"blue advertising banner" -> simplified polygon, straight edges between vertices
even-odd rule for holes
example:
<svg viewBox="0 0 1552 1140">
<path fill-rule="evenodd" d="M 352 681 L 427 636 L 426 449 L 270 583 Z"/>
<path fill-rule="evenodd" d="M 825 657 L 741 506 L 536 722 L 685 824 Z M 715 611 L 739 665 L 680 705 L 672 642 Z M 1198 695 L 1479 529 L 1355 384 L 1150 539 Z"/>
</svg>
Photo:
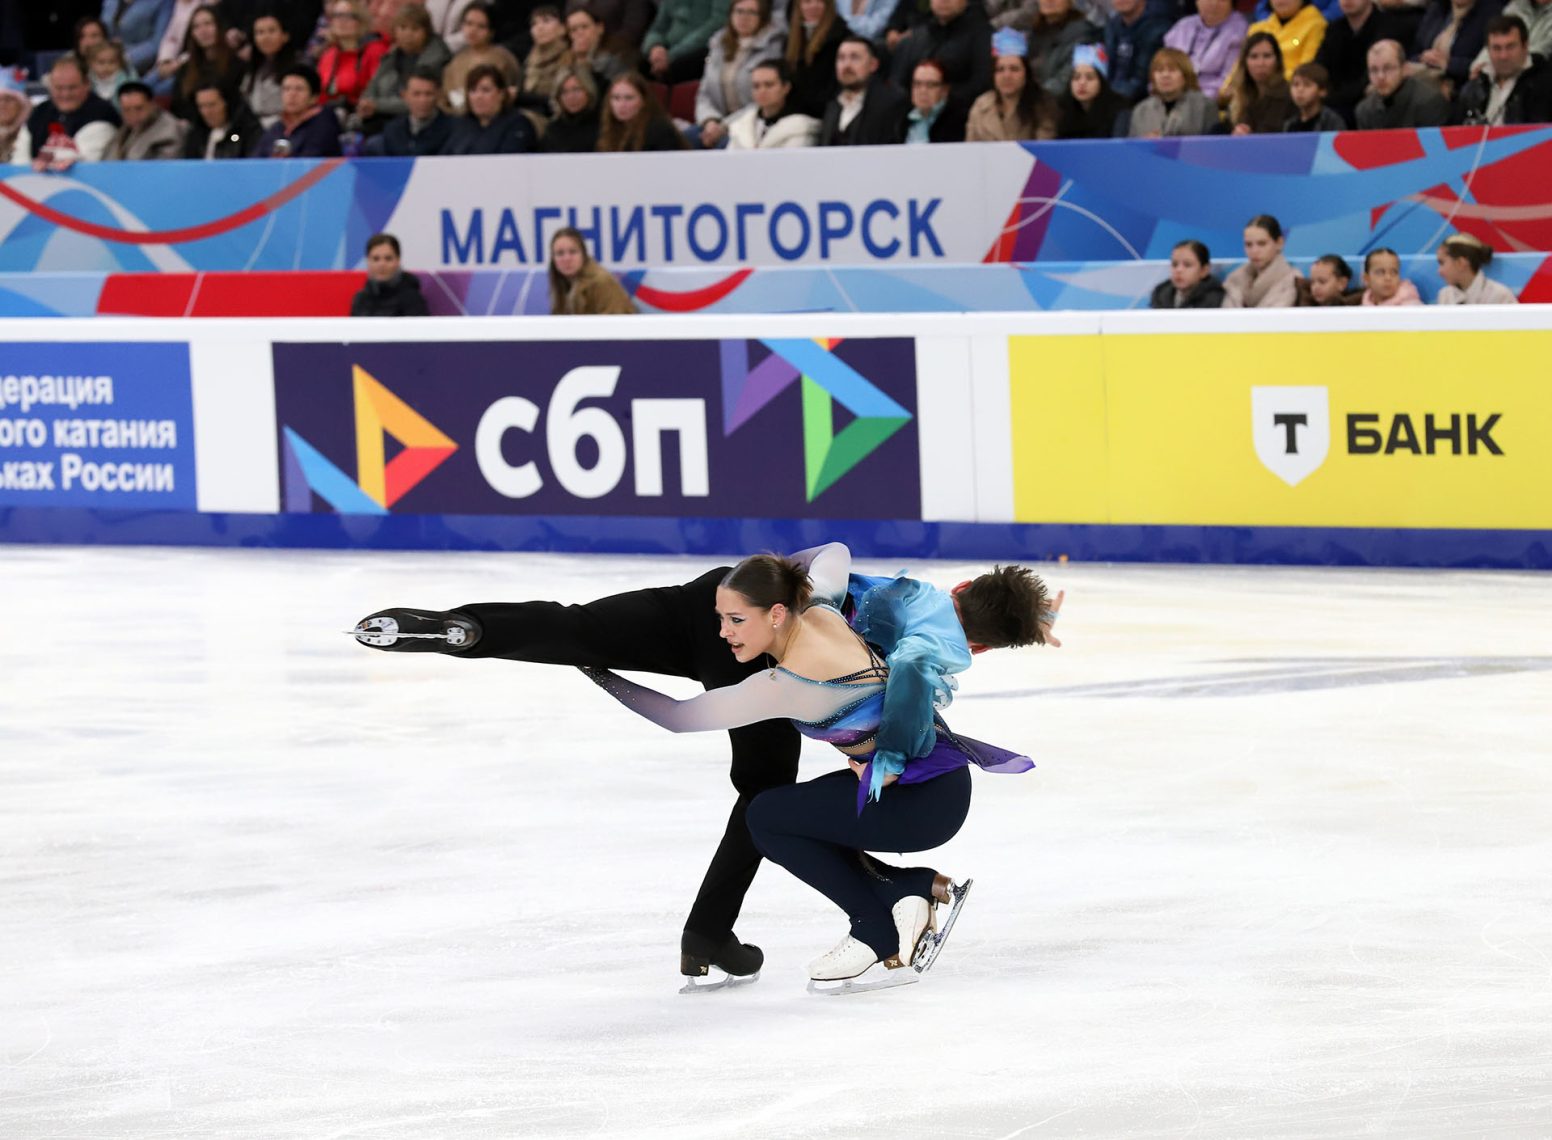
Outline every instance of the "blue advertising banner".
<svg viewBox="0 0 1552 1140">
<path fill-rule="evenodd" d="M 189 347 L 180 343 L 11 343 L 0 346 L 0 505 L 26 507 L 80 507 L 121 509 L 196 509 L 197 496 Z"/>
<path fill-rule="evenodd" d="M 908 339 L 326 344 L 276 343 L 273 349 L 282 510 L 288 513 L 657 516 L 718 518 L 919 519 L 921 511 L 914 342 Z"/>
</svg>

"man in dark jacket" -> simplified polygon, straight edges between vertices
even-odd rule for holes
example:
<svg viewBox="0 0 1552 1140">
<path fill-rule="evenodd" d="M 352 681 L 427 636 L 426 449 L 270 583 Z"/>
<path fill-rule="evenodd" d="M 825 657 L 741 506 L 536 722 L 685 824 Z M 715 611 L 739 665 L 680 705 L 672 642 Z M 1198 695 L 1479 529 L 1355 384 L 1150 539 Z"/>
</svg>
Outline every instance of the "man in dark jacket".
<svg viewBox="0 0 1552 1140">
<path fill-rule="evenodd" d="M 1401 44 L 1393 40 L 1382 40 L 1371 47 L 1367 58 L 1372 93 L 1359 102 L 1355 115 L 1357 129 L 1364 130 L 1443 126 L 1448 118 L 1449 107 L 1443 96 L 1430 84 L 1405 74 L 1405 53 Z"/>
<path fill-rule="evenodd" d="M 859 36 L 848 36 L 837 50 L 836 68 L 839 91 L 826 105 L 818 140 L 820 146 L 893 144 L 903 142 L 906 116 L 910 108 L 909 100 L 877 74 L 879 62 L 869 41 Z"/>
<path fill-rule="evenodd" d="M 1340 0 L 1342 16 L 1329 22 L 1314 61 L 1326 68 L 1330 84 L 1326 105 L 1344 118 L 1348 124 L 1353 123 L 1356 106 L 1363 99 L 1369 84 L 1367 58 L 1369 49 L 1380 40 L 1404 41 L 1406 27 L 1396 15 L 1379 7 L 1374 0 Z"/>
<path fill-rule="evenodd" d="M 1552 67 L 1530 55 L 1527 25 L 1517 16 L 1499 15 L 1488 24 L 1486 37 L 1490 64 L 1465 85 L 1457 101 L 1454 121 L 1474 125 L 1512 125 L 1552 121 Z"/>
<path fill-rule="evenodd" d="M 1146 0 L 1112 0 L 1113 14 L 1105 26 L 1103 40 L 1110 67 L 1108 78 L 1111 89 L 1133 106 L 1149 95 L 1150 69 L 1153 56 L 1163 45 L 1163 38 L 1173 24 L 1169 17 L 1149 12 Z"/>
<path fill-rule="evenodd" d="M 897 45 L 891 67 L 891 76 L 897 88 L 907 89 L 918 63 L 931 58 L 940 64 L 956 101 L 967 107 L 992 86 L 993 58 L 991 50 L 991 28 L 982 4 L 969 5 L 968 0 L 930 0 L 931 18 L 915 26 Z"/>
<path fill-rule="evenodd" d="M 454 120 L 439 109 L 438 102 L 441 91 L 440 76 L 431 69 L 419 69 L 406 78 L 400 92 L 408 112 L 389 121 L 375 147 L 369 144 L 369 151 L 392 157 L 418 157 L 443 154 L 454 129 Z"/>
<path fill-rule="evenodd" d="M 102 159 L 121 124 L 120 117 L 111 104 L 94 93 L 82 64 L 72 53 L 58 57 L 49 71 L 47 86 L 51 97 L 34 108 L 28 120 L 35 169 L 64 170 L 78 160 L 95 161 Z"/>
<path fill-rule="evenodd" d="M 352 300 L 351 317 L 429 316 L 429 311 L 417 278 L 412 274 L 402 270 L 400 244 L 392 234 L 378 233 L 368 239 L 366 251 L 368 276 L 365 286 Z"/>
<path fill-rule="evenodd" d="M 336 157 L 341 155 L 339 122 L 332 110 L 321 105 L 318 100 L 321 84 L 317 71 L 306 65 L 297 65 L 285 71 L 281 84 L 282 117 L 265 131 L 259 142 L 257 157 Z"/>
</svg>

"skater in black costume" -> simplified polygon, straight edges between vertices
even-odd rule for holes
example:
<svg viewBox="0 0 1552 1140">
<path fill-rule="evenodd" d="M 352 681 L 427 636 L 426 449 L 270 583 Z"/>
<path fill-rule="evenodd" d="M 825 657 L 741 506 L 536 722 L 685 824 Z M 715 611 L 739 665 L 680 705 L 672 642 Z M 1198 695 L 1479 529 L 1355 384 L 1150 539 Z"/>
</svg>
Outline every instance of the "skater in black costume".
<svg viewBox="0 0 1552 1140">
<path fill-rule="evenodd" d="M 715 591 L 731 568 L 723 565 L 681 585 L 630 591 L 575 606 L 546 601 L 466 604 L 448 612 L 392 608 L 369 616 L 357 625 L 361 642 L 389 651 L 440 652 L 467 658 L 496 658 L 591 668 L 649 672 L 691 678 L 710 690 L 736 685 L 766 667 L 758 660 L 739 661 L 719 634 Z M 788 719 L 771 719 L 731 729 L 731 779 L 738 794 L 725 829 L 686 921 L 681 941 L 681 973 L 692 979 L 711 979 L 713 968 L 733 978 L 755 978 L 764 960 L 758 947 L 740 942 L 732 930 L 761 859 L 745 821 L 750 802 L 762 791 L 795 783 L 798 767 L 799 735 Z M 984 595 L 991 601 L 971 604 L 966 636 L 970 653 L 1007 643 L 987 634 L 976 637 L 975 613 L 1001 603 L 1007 591 L 992 573 L 955 588 L 956 599 Z M 872 589 L 897 580 L 850 575 L 846 609 Z M 1060 601 L 1042 611 L 1041 642 L 1060 645 L 1047 635 Z"/>
</svg>

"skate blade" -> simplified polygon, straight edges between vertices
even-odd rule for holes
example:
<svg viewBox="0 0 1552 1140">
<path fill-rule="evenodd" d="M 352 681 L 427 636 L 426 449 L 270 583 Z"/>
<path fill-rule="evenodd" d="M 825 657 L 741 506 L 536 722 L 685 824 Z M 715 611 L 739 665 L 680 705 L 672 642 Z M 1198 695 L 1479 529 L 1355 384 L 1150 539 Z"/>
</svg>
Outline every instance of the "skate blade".
<svg viewBox="0 0 1552 1140">
<path fill-rule="evenodd" d="M 967 879 L 961 884 L 957 884 L 950 889 L 953 896 L 952 904 L 940 930 L 928 935 L 913 959 L 912 970 L 918 975 L 924 974 L 933 965 L 952 929 L 973 883 L 973 879 Z"/>
<path fill-rule="evenodd" d="M 901 967 L 890 970 L 884 967 L 884 972 L 879 973 L 877 965 L 855 978 L 832 980 L 810 980 L 807 987 L 809 994 L 836 996 L 893 988 L 920 982 L 920 974 L 913 969 Z"/>
<path fill-rule="evenodd" d="M 682 994 L 697 994 L 738 987 L 758 981 L 760 975 L 758 971 L 748 975 L 731 975 L 712 965 L 705 976 L 685 975 L 685 983 L 678 992 Z"/>
</svg>

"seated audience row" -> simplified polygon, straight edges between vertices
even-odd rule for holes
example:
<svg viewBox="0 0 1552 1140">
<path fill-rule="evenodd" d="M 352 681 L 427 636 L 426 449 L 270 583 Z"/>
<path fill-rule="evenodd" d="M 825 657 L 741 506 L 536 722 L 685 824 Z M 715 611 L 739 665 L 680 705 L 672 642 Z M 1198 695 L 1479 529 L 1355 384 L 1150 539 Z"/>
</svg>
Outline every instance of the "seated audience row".
<svg viewBox="0 0 1552 1140">
<path fill-rule="evenodd" d="M 1187 239 L 1176 244 L 1171 253 L 1170 276 L 1155 288 L 1150 299 L 1151 308 L 1262 308 L 1357 305 L 1368 306 L 1406 306 L 1423 304 L 1417 286 L 1402 275 L 1400 254 L 1389 248 L 1375 248 L 1364 257 L 1361 288 L 1351 288 L 1353 271 L 1344 258 L 1330 253 L 1314 261 L 1307 279 L 1283 257 L 1285 239 L 1278 219 L 1260 214 L 1248 222 L 1244 231 L 1245 262 L 1220 281 L 1214 272 L 1210 252 L 1203 242 Z M 1492 258 L 1491 248 L 1473 235 L 1460 233 L 1447 238 L 1437 252 L 1439 277 L 1445 282 L 1435 304 L 1517 304 L 1512 290 L 1488 278 L 1484 271 Z"/>
</svg>

